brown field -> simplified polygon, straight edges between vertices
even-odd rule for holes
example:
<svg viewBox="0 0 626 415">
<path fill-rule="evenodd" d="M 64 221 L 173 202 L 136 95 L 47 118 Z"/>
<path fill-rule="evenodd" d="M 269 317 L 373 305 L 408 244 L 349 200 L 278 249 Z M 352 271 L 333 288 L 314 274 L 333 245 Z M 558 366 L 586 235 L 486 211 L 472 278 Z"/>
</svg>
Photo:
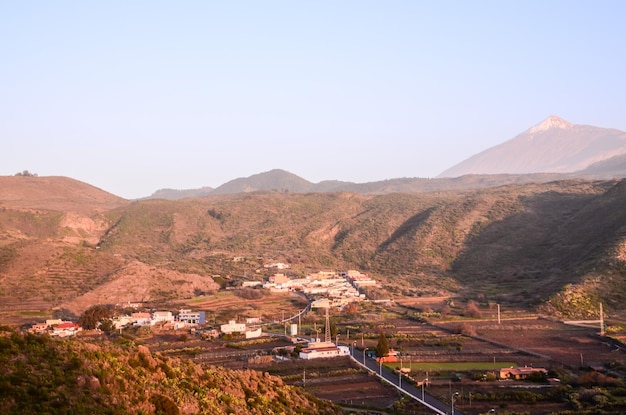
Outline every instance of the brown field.
<svg viewBox="0 0 626 415">
<path fill-rule="evenodd" d="M 366 373 L 356 364 L 346 357 L 332 359 L 296 360 L 284 362 L 275 362 L 261 369 L 281 377 L 286 383 L 302 387 L 307 391 L 319 398 L 330 400 L 339 404 L 356 405 L 384 408 L 394 403 L 398 398 L 398 394 L 394 389 L 382 384 L 375 376 Z"/>
<path fill-rule="evenodd" d="M 263 294 L 258 298 L 245 298 L 237 295 L 234 290 L 222 290 L 214 294 L 195 298 L 184 302 L 185 306 L 193 307 L 194 309 L 207 310 L 207 322 L 218 324 L 226 323 L 230 319 L 248 317 L 254 317 L 261 318 L 263 322 L 274 321 L 278 321 L 294 315 L 306 307 L 306 301 L 300 296 L 294 293 L 271 293 L 266 290 L 254 290 Z"/>
<path fill-rule="evenodd" d="M 626 364 L 626 351 L 607 338 L 598 335 L 598 329 L 580 327 L 564 324 L 560 322 L 540 318 L 532 320 L 503 320 L 500 325 L 493 321 L 480 321 L 463 323 L 474 328 L 477 336 L 516 349 L 529 352 L 546 357 L 536 362 L 549 366 L 562 366 L 573 368 L 584 366 L 600 367 L 604 365 L 618 363 L 622 365 Z M 449 327 L 456 323 L 446 323 L 441 326 Z"/>
</svg>

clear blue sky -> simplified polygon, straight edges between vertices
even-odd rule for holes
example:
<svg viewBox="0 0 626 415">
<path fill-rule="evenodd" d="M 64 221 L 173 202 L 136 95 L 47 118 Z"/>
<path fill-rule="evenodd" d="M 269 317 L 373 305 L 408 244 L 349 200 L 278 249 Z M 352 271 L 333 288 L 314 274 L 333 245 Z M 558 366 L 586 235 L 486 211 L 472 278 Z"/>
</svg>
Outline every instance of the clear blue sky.
<svg viewBox="0 0 626 415">
<path fill-rule="evenodd" d="M 126 198 L 144 197 L 161 188 L 215 187 L 233 179 L 280 167 L 313 182 L 334 179 L 362 182 L 401 177 L 432 177 L 472 155 L 511 138 L 554 114 L 574 123 L 626 129 L 626 1 L 460 1 L 103 1 L 0 1 L 0 175 L 11 175 L 26 169 L 43 176 L 70 176 Z"/>
</svg>

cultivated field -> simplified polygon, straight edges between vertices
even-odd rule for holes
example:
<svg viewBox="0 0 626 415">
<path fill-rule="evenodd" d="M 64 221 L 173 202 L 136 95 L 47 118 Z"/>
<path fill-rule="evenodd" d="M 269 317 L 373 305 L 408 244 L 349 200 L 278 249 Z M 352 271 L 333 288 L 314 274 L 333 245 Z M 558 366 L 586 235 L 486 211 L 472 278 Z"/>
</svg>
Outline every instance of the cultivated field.
<svg viewBox="0 0 626 415">
<path fill-rule="evenodd" d="M 582 366 L 602 367 L 604 365 L 626 365 L 626 350 L 608 339 L 598 335 L 598 329 L 573 326 L 541 318 L 531 320 L 506 320 L 499 323 L 491 321 L 464 322 L 475 330 L 477 336 L 519 350 L 529 352 L 540 358 L 543 356 L 544 364 L 548 366 L 554 365 L 575 368 Z M 442 327 L 450 327 L 453 323 L 444 323 Z M 541 359 L 537 362 L 541 363 Z"/>
</svg>

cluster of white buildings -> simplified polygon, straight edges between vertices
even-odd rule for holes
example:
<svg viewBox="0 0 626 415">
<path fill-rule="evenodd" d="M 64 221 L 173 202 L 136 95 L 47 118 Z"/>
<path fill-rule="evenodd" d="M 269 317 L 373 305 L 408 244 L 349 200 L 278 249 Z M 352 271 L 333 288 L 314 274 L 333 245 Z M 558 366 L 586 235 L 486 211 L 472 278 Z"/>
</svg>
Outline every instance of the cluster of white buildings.
<svg viewBox="0 0 626 415">
<path fill-rule="evenodd" d="M 301 291 L 313 297 L 318 297 L 322 296 L 330 303 L 327 305 L 319 305 L 320 307 L 335 306 L 342 306 L 350 302 L 364 300 L 366 296 L 358 291 L 365 286 L 376 286 L 377 282 L 370 277 L 355 270 L 350 270 L 344 273 L 340 273 L 333 271 L 323 271 L 310 274 L 303 278 L 297 278 L 293 279 L 281 273 L 275 274 L 269 278 L 269 281 L 263 284 L 263 288 L 276 292 Z"/>
<path fill-rule="evenodd" d="M 69 337 L 73 336 L 77 333 L 82 330 L 82 327 L 74 323 L 69 321 L 65 321 L 58 319 L 50 319 L 43 323 L 37 323 L 33 325 L 28 331 L 32 333 L 43 334 L 48 334 L 54 337 Z"/>
<path fill-rule="evenodd" d="M 130 315 L 118 316 L 111 319 L 113 326 L 116 330 L 131 326 L 154 326 L 161 323 L 166 327 L 174 329 L 181 329 L 190 326 L 194 326 L 205 323 L 205 311 L 195 312 L 190 310 L 180 309 L 176 317 L 171 311 L 157 311 L 153 313 L 143 312 L 137 312 Z M 49 334 L 50 336 L 65 337 L 73 336 L 80 331 L 82 331 L 82 327 L 75 323 L 58 319 L 50 319 L 43 323 L 34 323 L 28 331 L 32 333 L 41 334 Z"/>
<path fill-rule="evenodd" d="M 161 323 L 164 327 L 175 329 L 181 329 L 190 326 L 195 326 L 206 322 L 205 311 L 194 311 L 187 309 L 180 309 L 176 317 L 171 311 L 156 311 L 152 313 L 144 312 L 137 312 L 129 315 L 113 317 L 112 321 L 115 329 L 119 329 L 130 326 L 154 326 Z"/>
</svg>

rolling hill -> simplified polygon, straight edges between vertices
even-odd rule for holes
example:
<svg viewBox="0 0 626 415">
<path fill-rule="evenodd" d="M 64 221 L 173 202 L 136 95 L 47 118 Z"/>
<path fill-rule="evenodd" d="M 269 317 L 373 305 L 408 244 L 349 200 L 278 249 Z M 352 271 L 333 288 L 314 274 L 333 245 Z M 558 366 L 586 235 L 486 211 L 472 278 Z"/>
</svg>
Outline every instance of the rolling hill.
<svg viewBox="0 0 626 415">
<path fill-rule="evenodd" d="M 214 275 L 233 283 L 244 278 L 263 278 L 263 260 L 290 262 L 293 272 L 324 269 L 360 269 L 378 278 L 391 296 L 455 295 L 524 308 L 540 307 L 553 313 L 577 315 L 587 313 L 570 300 L 573 295 L 585 297 L 589 302 L 604 301 L 609 310 L 622 310 L 626 293 L 625 273 L 626 255 L 626 180 L 595 181 L 573 180 L 544 183 L 525 183 L 474 190 L 383 194 L 254 192 L 177 200 L 143 200 L 130 203 L 97 192 L 81 202 L 82 185 L 65 178 L 48 178 L 51 190 L 64 187 L 63 193 L 74 203 L 45 205 L 15 190 L 0 195 L 0 316 L 64 310 L 78 314 L 92 302 L 142 300 L 165 301 L 215 289 Z M 38 196 L 47 201 L 55 198 L 44 191 Z"/>
<path fill-rule="evenodd" d="M 40 209 L 86 213 L 101 212 L 128 204 L 126 200 L 93 186 L 70 178 L 51 176 L 47 177 L 29 176 L 0 176 L 0 207 L 23 209 Z"/>
</svg>

